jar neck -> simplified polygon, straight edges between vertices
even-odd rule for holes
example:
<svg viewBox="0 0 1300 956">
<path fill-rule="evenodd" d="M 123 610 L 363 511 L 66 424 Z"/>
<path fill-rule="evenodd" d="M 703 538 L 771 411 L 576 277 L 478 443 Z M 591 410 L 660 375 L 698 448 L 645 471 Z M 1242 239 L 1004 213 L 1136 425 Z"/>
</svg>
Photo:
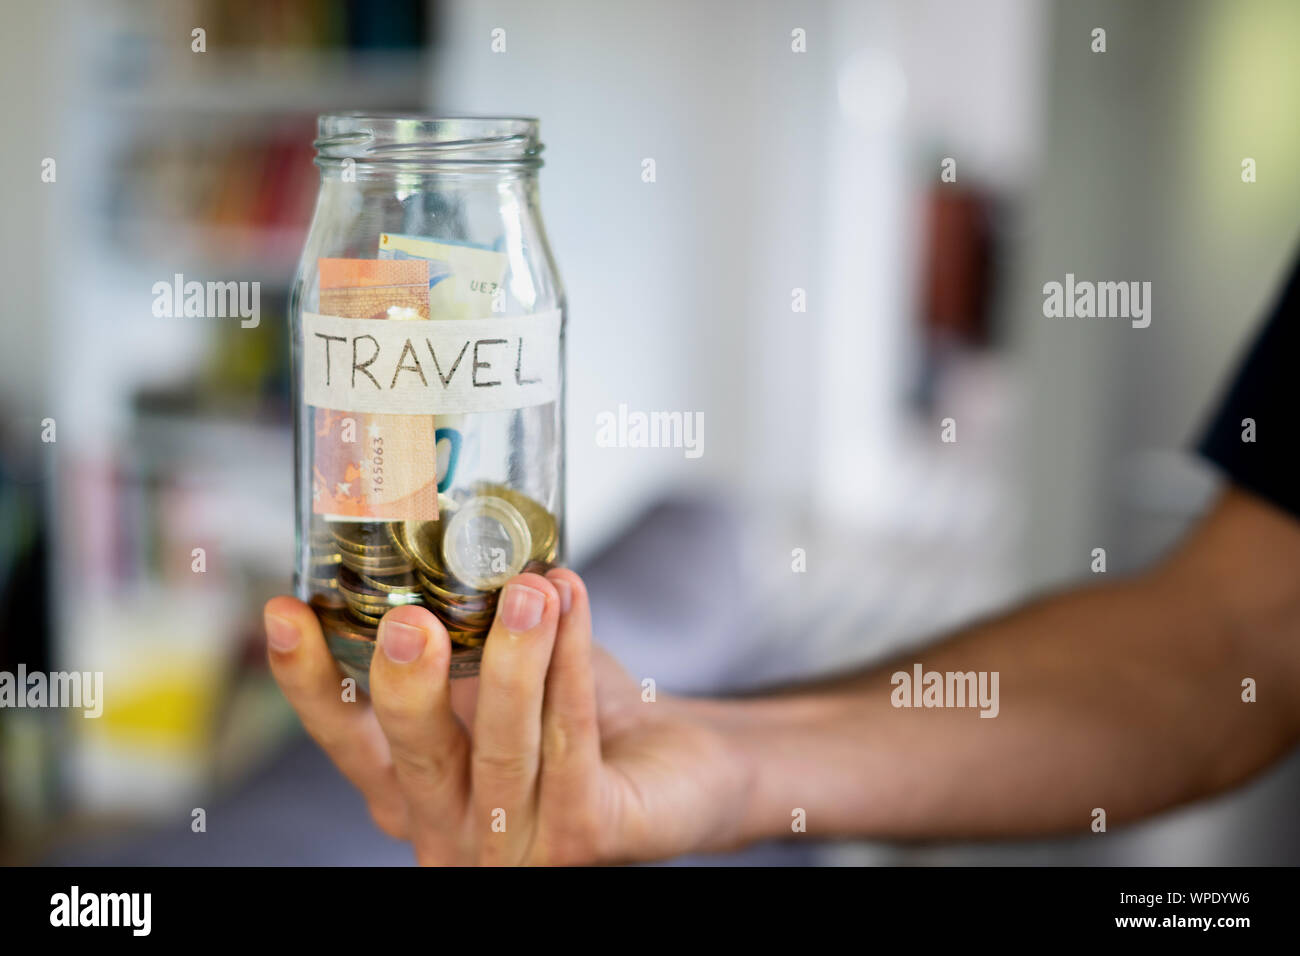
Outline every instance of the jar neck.
<svg viewBox="0 0 1300 956">
<path fill-rule="evenodd" d="M 439 117 L 385 116 L 349 113 L 324 115 L 319 118 L 316 162 L 327 178 L 354 176 L 358 178 L 384 178 L 396 174 L 447 174 L 477 176 L 531 177 L 542 164 L 537 120 L 528 118 L 492 117 Z"/>
</svg>

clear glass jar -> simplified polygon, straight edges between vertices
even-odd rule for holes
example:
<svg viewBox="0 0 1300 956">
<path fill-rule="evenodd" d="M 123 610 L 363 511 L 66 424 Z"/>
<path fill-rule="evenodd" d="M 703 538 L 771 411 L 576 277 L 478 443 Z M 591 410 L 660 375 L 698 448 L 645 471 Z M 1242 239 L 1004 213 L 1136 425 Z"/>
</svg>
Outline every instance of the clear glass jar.
<svg viewBox="0 0 1300 956">
<path fill-rule="evenodd" d="M 316 164 L 321 168 L 320 192 L 291 297 L 297 512 L 296 593 L 316 609 L 332 652 L 344 671 L 365 688 L 380 616 L 390 607 L 413 602 L 429 607 L 446 625 L 453 641 L 452 676 L 475 675 L 500 588 L 514 573 L 557 565 L 564 554 L 563 367 L 564 297 L 538 209 L 537 171 L 541 164 L 537 120 L 522 118 L 430 118 L 341 114 L 320 117 Z"/>
</svg>

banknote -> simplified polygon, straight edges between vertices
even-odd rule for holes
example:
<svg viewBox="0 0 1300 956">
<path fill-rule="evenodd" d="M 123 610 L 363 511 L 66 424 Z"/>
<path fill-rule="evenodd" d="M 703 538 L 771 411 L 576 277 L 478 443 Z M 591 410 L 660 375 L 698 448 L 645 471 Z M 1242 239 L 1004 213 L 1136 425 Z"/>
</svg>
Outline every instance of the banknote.
<svg viewBox="0 0 1300 956">
<path fill-rule="evenodd" d="M 439 320 L 461 320 L 487 318 L 506 310 L 504 280 L 508 262 L 506 253 L 456 242 L 398 233 L 382 233 L 379 240 L 378 255 L 383 260 L 398 261 L 419 260 L 428 263 L 428 300 L 430 317 Z M 479 434 L 463 414 L 439 416 L 439 425 L 458 431 L 463 438 L 462 467 L 469 471 L 475 468 L 479 454 Z"/>
<path fill-rule="evenodd" d="M 504 278 L 508 262 L 506 253 L 457 243 L 395 233 L 385 233 L 380 236 L 378 255 L 383 262 L 423 261 L 428 264 L 428 297 L 429 317 L 436 319 L 466 319 L 485 318 L 504 310 Z"/>
<path fill-rule="evenodd" d="M 313 407 L 314 448 L 313 459 L 313 513 L 330 517 L 359 520 L 438 520 L 438 437 L 433 416 L 366 413 Z M 428 284 L 429 262 L 421 260 L 391 260 L 324 258 L 318 260 L 320 306 L 323 313 L 358 320 L 427 320 L 429 316 Z"/>
<path fill-rule="evenodd" d="M 357 413 L 317 408 L 313 410 L 315 438 L 313 469 L 313 512 L 321 515 L 358 520 L 438 520 L 438 448 L 433 416 Z"/>
<path fill-rule="evenodd" d="M 320 311 L 324 314 L 363 319 L 426 319 L 430 317 L 427 291 L 430 277 L 430 263 L 420 259 L 397 260 L 337 258 L 320 258 L 318 262 Z"/>
</svg>

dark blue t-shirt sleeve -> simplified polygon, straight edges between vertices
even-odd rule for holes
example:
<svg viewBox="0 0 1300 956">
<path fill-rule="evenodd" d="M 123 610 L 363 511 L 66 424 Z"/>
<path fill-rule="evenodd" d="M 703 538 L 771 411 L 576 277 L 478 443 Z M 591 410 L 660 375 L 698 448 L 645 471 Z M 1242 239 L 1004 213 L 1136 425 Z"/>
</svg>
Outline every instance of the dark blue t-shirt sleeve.
<svg viewBox="0 0 1300 956">
<path fill-rule="evenodd" d="M 1230 481 L 1300 518 L 1300 451 L 1295 444 L 1298 437 L 1295 399 L 1300 371 L 1296 366 L 1297 350 L 1300 345 L 1300 261 L 1297 262 L 1283 292 L 1262 332 L 1252 345 L 1199 444 L 1200 453 L 1216 465 Z M 1253 441 L 1243 440 L 1249 428 L 1248 419 L 1254 422 Z"/>
</svg>

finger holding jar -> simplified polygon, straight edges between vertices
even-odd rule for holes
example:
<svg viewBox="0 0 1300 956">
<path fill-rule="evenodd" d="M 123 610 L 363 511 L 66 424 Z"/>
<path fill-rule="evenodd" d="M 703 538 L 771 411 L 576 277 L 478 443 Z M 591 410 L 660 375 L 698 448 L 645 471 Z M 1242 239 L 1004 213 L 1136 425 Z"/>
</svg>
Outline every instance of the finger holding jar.
<svg viewBox="0 0 1300 956">
<path fill-rule="evenodd" d="M 433 864 L 459 863 L 473 854 L 473 835 L 466 832 L 469 795 L 469 738 L 454 711 L 449 677 L 450 641 L 443 624 L 428 610 L 414 605 L 390 610 L 379 626 L 377 651 L 373 656 L 370 669 L 370 689 L 374 710 L 390 746 L 398 786 L 407 805 L 412 840 L 419 862 Z"/>
<path fill-rule="evenodd" d="M 451 646 L 446 628 L 426 609 L 411 605 L 391 609 L 382 619 L 369 671 L 372 706 L 353 702 L 348 713 L 322 706 L 327 685 L 336 693 L 340 673 L 324 676 L 330 662 L 317 628 L 312 653 L 300 661 L 292 651 L 272 650 L 276 676 L 312 734 L 364 792 L 378 818 L 380 806 L 401 822 L 419 863 L 437 865 L 587 864 L 646 860 L 736 846 L 756 821 L 786 826 L 785 811 L 758 814 L 748 809 L 755 796 L 754 746 L 763 739 L 749 728 L 754 715 L 722 703 L 651 694 L 594 643 L 588 594 L 580 577 L 568 569 L 552 569 L 544 576 L 525 572 L 505 582 L 485 644 L 478 678 L 450 680 Z M 276 598 L 277 614 L 289 608 L 315 625 L 307 606 Z M 268 627 L 273 649 L 282 637 Z"/>
<path fill-rule="evenodd" d="M 480 861 L 491 864 L 527 861 L 537 830 L 537 791 L 541 765 L 542 717 L 546 682 L 562 603 L 554 584 L 537 574 L 527 573 L 511 578 L 501 593 L 496 617 L 487 638 L 480 667 L 478 700 L 474 718 L 472 767 L 474 816 L 481 838 Z"/>
<path fill-rule="evenodd" d="M 370 706 L 340 692 L 341 676 L 326 645 L 317 617 L 307 605 L 285 595 L 268 601 L 264 613 L 270 667 L 278 683 L 307 730 L 346 777 L 362 792 L 375 823 L 390 836 L 406 839 L 410 834 L 406 803 L 398 787 L 389 743 Z"/>
</svg>

